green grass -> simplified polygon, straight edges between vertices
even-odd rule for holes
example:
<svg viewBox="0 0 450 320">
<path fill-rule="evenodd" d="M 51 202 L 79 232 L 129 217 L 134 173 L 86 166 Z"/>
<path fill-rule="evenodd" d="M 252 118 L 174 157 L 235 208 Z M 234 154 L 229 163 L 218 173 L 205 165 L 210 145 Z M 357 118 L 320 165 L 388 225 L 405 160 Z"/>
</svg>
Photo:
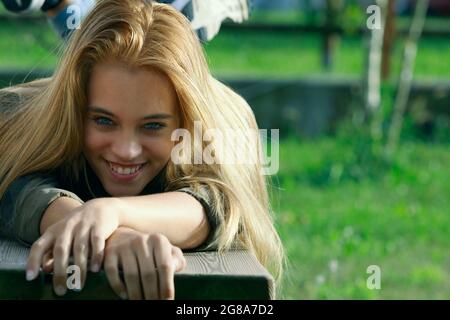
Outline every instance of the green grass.
<svg viewBox="0 0 450 320">
<path fill-rule="evenodd" d="M 58 51 L 62 44 L 56 34 L 45 20 L 39 21 L 20 21 L 22 20 L 10 21 L 0 21 L 0 69 L 19 69 L 46 68 L 54 68 L 58 59 Z"/>
<path fill-rule="evenodd" d="M 238 31 L 240 32 L 224 30 L 206 46 L 209 61 L 213 71 L 220 75 L 244 75 L 280 77 L 287 76 L 305 76 L 325 74 L 321 63 L 322 41 L 321 37 L 316 34 L 268 32 Z M 419 46 L 415 72 L 416 78 L 450 78 L 450 64 L 443 57 L 450 54 L 450 39 L 434 37 L 432 38 L 423 38 Z M 339 41 L 335 52 L 334 65 L 330 75 L 343 76 L 363 76 L 365 60 L 364 40 L 357 36 L 345 36 Z M 396 78 L 399 73 L 403 50 L 403 40 L 399 39 L 396 43 L 392 57 L 392 79 Z"/>
<path fill-rule="evenodd" d="M 322 38 L 314 34 L 269 32 L 237 31 L 222 30 L 217 37 L 205 45 L 208 60 L 213 72 L 220 76 L 296 77 L 316 75 L 329 75 L 323 69 L 321 61 Z M 58 58 L 57 52 L 63 45 L 45 21 L 16 21 L 0 21 L 0 69 L 8 68 L 13 69 L 52 68 L 56 65 Z M 436 78 L 450 78 L 450 64 L 445 57 L 450 55 L 450 39 L 434 37 L 432 38 L 423 38 L 419 48 L 415 71 L 416 77 L 421 79 Z M 334 66 L 330 73 L 334 76 L 351 76 L 362 77 L 365 58 L 363 38 L 356 36 L 344 36 L 338 44 L 335 55 Z M 396 43 L 393 55 L 393 70 L 391 79 L 396 80 L 402 59 L 403 42 L 400 38 Z"/>
<path fill-rule="evenodd" d="M 277 226 L 286 248 L 290 262 L 283 292 L 283 298 L 295 299 L 450 299 L 450 252 L 450 237 L 448 233 L 450 200 L 450 172 L 447 167 L 450 162 L 449 145 L 429 145 L 416 142 L 406 143 L 401 146 L 391 169 L 386 171 L 372 166 L 374 177 L 356 180 L 336 177 L 334 167 L 351 163 L 354 148 L 348 141 L 334 138 L 324 138 L 317 141 L 299 142 L 292 139 L 281 143 L 280 156 L 280 172 L 274 183 L 280 188 L 272 199 L 277 216 Z M 366 286 L 368 265 L 378 265 L 381 269 L 381 290 L 369 290 Z"/>
</svg>

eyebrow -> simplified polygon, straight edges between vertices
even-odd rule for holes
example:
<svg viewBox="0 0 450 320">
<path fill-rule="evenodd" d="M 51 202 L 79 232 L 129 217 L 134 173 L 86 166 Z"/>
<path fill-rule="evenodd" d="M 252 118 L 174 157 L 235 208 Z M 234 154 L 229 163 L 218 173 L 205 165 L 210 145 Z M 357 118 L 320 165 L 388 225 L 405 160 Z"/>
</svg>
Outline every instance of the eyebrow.
<svg viewBox="0 0 450 320">
<path fill-rule="evenodd" d="M 168 119 L 173 118 L 173 116 L 169 114 L 163 113 L 158 113 L 156 114 L 148 115 L 142 118 L 146 120 L 155 119 Z M 116 117 L 113 113 L 103 108 L 96 106 L 89 106 L 87 111 L 100 113 L 108 115 L 112 117 Z"/>
</svg>

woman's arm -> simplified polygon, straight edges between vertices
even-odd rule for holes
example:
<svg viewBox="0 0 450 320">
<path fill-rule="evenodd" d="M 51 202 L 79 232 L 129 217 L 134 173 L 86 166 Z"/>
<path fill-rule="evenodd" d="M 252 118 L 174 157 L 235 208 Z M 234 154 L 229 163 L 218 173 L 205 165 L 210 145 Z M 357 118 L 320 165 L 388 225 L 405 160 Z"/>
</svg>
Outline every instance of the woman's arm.
<svg viewBox="0 0 450 320">
<path fill-rule="evenodd" d="M 160 233 L 165 235 L 173 245 L 177 246 L 183 249 L 191 249 L 199 246 L 207 239 L 210 229 L 205 209 L 200 202 L 191 195 L 184 192 L 166 192 L 157 194 L 131 197 L 124 197 L 118 198 L 120 201 L 120 226 L 127 227 L 148 234 Z M 105 204 L 109 201 L 108 198 L 104 198 Z"/>
<path fill-rule="evenodd" d="M 119 211 L 119 225 L 133 229 L 148 234 L 159 233 L 163 234 L 169 239 L 171 243 L 183 249 L 191 249 L 199 246 L 207 239 L 210 229 L 205 209 L 201 203 L 191 195 L 184 192 L 168 192 L 157 194 L 130 197 L 114 198 L 100 198 L 95 200 L 99 205 L 114 211 Z M 60 197 L 49 206 L 43 215 L 40 226 L 41 235 L 52 225 L 62 220 L 70 215 L 71 211 L 81 206 L 80 202 L 68 197 Z"/>
<path fill-rule="evenodd" d="M 73 204 L 81 205 L 84 202 L 74 194 L 66 190 L 58 188 L 55 177 L 49 173 L 34 173 L 17 178 L 7 189 L 0 201 L 0 236 L 14 239 L 26 244 L 30 245 L 40 237 L 43 217 L 49 207 L 59 202 L 59 199 L 64 198 L 66 202 L 72 203 L 68 208 L 73 208 Z M 59 212 L 51 214 L 52 220 L 57 218 L 61 219 L 65 214 L 69 214 L 67 210 L 56 210 Z"/>
<path fill-rule="evenodd" d="M 62 196 L 53 201 L 47 208 L 44 213 L 41 220 L 40 225 L 40 233 L 41 235 L 52 225 L 64 219 L 70 215 L 73 210 L 83 205 L 81 202 L 69 197 Z"/>
<path fill-rule="evenodd" d="M 46 214 L 44 221 L 54 220 L 58 221 L 47 227 L 44 233 L 32 246 L 27 264 L 27 279 L 32 280 L 36 277 L 46 254 L 51 251 L 53 259 L 53 280 L 55 291 L 59 296 L 65 294 L 66 273 L 69 257 L 73 253 L 75 264 L 81 268 L 82 280 L 86 278 L 88 250 L 92 259 L 90 263 L 92 272 L 98 272 L 103 261 L 105 242 L 119 227 L 129 225 L 141 229 L 143 234 L 160 234 L 167 233 L 176 240 L 168 241 L 178 241 L 187 247 L 193 247 L 203 242 L 209 233 L 209 228 L 205 211 L 199 201 L 192 196 L 181 192 L 169 192 L 161 194 L 121 198 L 101 198 L 90 200 L 72 210 L 70 214 L 59 220 L 56 203 Z M 158 233 L 157 229 L 163 231 Z"/>
</svg>

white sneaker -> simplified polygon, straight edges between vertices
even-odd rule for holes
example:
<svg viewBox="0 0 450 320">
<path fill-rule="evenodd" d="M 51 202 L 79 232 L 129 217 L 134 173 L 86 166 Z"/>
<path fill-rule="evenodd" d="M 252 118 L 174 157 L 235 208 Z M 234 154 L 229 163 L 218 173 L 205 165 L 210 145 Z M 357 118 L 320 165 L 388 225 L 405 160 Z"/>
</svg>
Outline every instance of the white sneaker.
<svg viewBox="0 0 450 320">
<path fill-rule="evenodd" d="M 45 0 L 1 0 L 7 10 L 16 13 L 28 13 L 37 11 L 41 9 L 45 2 Z"/>
</svg>

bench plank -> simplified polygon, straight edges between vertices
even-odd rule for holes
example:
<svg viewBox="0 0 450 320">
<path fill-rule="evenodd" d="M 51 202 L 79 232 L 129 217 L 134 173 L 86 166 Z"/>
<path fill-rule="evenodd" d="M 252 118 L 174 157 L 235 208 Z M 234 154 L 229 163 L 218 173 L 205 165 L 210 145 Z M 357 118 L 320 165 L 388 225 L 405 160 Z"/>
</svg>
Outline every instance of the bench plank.
<svg viewBox="0 0 450 320">
<path fill-rule="evenodd" d="M 184 252 L 188 267 L 175 275 L 176 299 L 274 299 L 274 280 L 268 272 L 258 261 L 254 255 L 244 250 L 234 250 L 221 254 L 215 251 L 203 252 Z M 29 249 L 21 244 L 8 240 L 0 239 L 0 299 L 62 299 L 53 293 L 51 275 L 41 273 L 37 280 L 30 282 L 25 281 L 25 267 Z M 118 299 L 109 286 L 105 273 L 102 271 L 97 274 L 89 274 L 85 288 L 80 292 L 70 291 L 62 298 L 67 299 Z"/>
</svg>

